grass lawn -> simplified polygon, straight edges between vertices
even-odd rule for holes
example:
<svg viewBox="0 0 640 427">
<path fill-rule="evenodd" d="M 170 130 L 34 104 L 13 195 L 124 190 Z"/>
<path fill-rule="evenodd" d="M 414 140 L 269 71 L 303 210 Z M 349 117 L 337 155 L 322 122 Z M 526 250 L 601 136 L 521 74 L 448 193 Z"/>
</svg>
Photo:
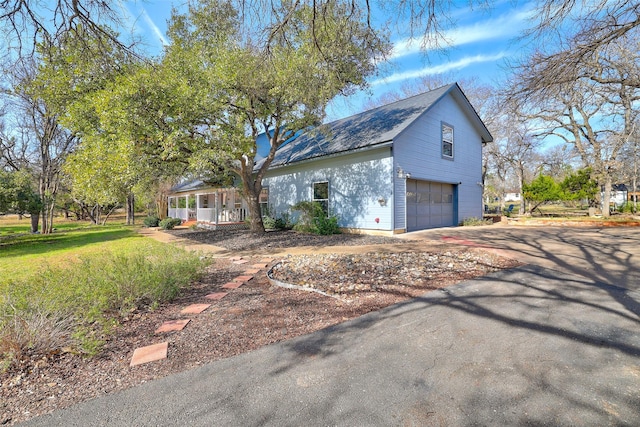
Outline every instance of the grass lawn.
<svg viewBox="0 0 640 427">
<path fill-rule="evenodd" d="M 30 234 L 29 219 L 19 220 L 15 217 L 0 217 L 0 287 L 11 280 L 21 280 L 37 274 L 47 266 L 53 267 L 64 266 L 84 255 L 93 254 L 98 254 L 107 250 L 123 253 L 139 250 L 139 246 L 143 241 L 145 246 L 162 245 L 136 234 L 133 227 L 120 224 L 101 226 L 92 226 L 85 222 L 57 220 L 54 224 L 56 231 L 50 235 Z"/>
<path fill-rule="evenodd" d="M 26 350 L 45 352 L 69 346 L 88 355 L 95 355 L 119 316 L 143 306 L 150 306 L 173 299 L 185 287 L 200 276 L 205 263 L 197 254 L 149 239 L 135 232 L 134 227 L 117 224 L 102 226 L 92 226 L 77 222 L 56 224 L 56 231 L 50 235 L 30 234 L 28 221 L 0 217 L 0 372 L 19 360 Z"/>
</svg>

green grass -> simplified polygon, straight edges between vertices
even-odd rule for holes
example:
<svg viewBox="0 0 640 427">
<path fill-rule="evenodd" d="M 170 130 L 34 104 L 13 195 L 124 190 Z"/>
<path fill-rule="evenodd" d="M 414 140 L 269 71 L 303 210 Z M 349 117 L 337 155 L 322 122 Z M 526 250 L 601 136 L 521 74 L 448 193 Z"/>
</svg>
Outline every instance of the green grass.
<svg viewBox="0 0 640 427">
<path fill-rule="evenodd" d="M 174 298 L 183 287 L 187 286 L 201 274 L 204 264 L 199 255 L 143 237 L 132 228 L 121 225 L 87 227 L 83 224 L 75 224 L 49 235 L 0 235 L 0 357 L 0 371 L 9 366 L 27 352 L 41 353 L 67 347 L 88 355 L 96 354 L 120 316 L 137 309 L 151 307 Z M 5 228 L 0 220 L 0 230 Z"/>
<path fill-rule="evenodd" d="M 119 225 L 112 226 L 83 226 L 75 229 L 69 228 L 65 231 L 57 231 L 49 235 L 27 234 L 16 236 L 6 236 L 0 237 L 0 285 L 8 279 L 26 278 L 37 273 L 47 266 L 66 265 L 84 254 L 99 253 L 107 249 L 118 251 L 128 252 L 135 249 L 136 245 L 145 238 L 134 232 L 133 228 Z"/>
</svg>

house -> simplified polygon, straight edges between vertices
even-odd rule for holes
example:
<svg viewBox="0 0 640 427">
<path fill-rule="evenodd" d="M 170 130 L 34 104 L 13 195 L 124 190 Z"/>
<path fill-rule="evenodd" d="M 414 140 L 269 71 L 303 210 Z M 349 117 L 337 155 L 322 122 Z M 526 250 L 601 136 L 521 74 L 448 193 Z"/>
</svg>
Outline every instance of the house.
<svg viewBox="0 0 640 427">
<path fill-rule="evenodd" d="M 196 222 L 203 227 L 213 229 L 234 229 L 246 227 L 245 219 L 248 213 L 248 206 L 236 188 L 214 186 L 206 183 L 201 180 L 185 181 L 173 187 L 168 198 L 168 216 L 174 218 L 180 218 L 185 222 Z"/>
<path fill-rule="evenodd" d="M 279 149 L 263 181 L 265 196 L 271 212 L 283 213 L 300 200 L 312 200 L 321 203 L 329 215 L 336 215 L 342 228 L 348 231 L 392 234 L 436 227 L 453 226 L 470 217 L 482 218 L 482 150 L 485 143 L 492 142 L 493 138 L 458 85 L 456 83 L 323 125 L 302 134 Z"/>
<path fill-rule="evenodd" d="M 628 187 L 624 184 L 613 184 L 611 188 L 610 197 L 609 204 L 610 202 L 610 208 L 617 208 L 623 205 L 627 202 L 628 198 Z M 604 200 L 604 188 L 602 185 L 601 190 L 601 200 Z"/>
<path fill-rule="evenodd" d="M 517 201 L 517 202 L 521 201 L 521 195 L 520 193 L 515 191 L 510 191 L 512 192 L 506 192 L 504 195 L 504 201 L 506 202 L 510 202 Z"/>
<path fill-rule="evenodd" d="M 458 85 L 456 83 L 323 125 L 298 135 L 279 149 L 264 178 L 260 203 L 276 216 L 286 212 L 299 201 L 318 201 L 328 214 L 337 216 L 340 225 L 345 231 L 390 234 L 437 227 L 454 226 L 471 217 L 481 218 L 483 214 L 482 193 L 482 150 L 485 143 L 492 142 L 493 138 Z M 239 226 L 247 214 L 247 207 L 233 188 L 214 188 L 196 180 L 174 188 L 169 199 L 169 216 L 196 221 L 211 228 Z"/>
</svg>

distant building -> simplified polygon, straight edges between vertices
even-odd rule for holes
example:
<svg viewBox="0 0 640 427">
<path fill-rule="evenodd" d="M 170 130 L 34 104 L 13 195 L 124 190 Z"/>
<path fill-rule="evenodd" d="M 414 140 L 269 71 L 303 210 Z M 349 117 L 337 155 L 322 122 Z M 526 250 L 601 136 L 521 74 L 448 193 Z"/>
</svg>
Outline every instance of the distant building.
<svg viewBox="0 0 640 427">
<path fill-rule="evenodd" d="M 610 195 L 610 205 L 612 206 L 619 207 L 625 204 L 628 199 L 628 187 L 624 184 L 613 184 Z M 604 187 L 601 187 L 601 197 L 604 201 Z"/>
<path fill-rule="evenodd" d="M 517 202 L 521 201 L 521 194 L 518 192 L 508 192 L 504 194 L 504 201 L 507 202 L 512 202 L 516 201 Z"/>
</svg>

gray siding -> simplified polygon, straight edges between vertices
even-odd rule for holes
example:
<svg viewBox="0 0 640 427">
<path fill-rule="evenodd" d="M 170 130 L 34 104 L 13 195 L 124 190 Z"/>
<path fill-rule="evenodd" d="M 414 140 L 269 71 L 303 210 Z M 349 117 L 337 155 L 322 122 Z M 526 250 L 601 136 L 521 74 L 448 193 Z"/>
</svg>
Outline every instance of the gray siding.
<svg viewBox="0 0 640 427">
<path fill-rule="evenodd" d="M 393 197 L 392 185 L 393 163 L 389 147 L 309 162 L 269 170 L 262 184 L 269 188 L 269 206 L 278 214 L 289 211 L 290 207 L 299 201 L 312 199 L 312 186 L 313 182 L 328 181 L 330 196 L 330 213 L 338 215 L 340 227 L 392 231 Z M 380 203 L 381 198 L 384 202 Z"/>
<path fill-rule="evenodd" d="M 482 217 L 482 189 L 481 185 L 482 149 L 481 136 L 452 96 L 446 96 L 437 103 L 425 114 L 417 120 L 394 140 L 394 170 L 400 167 L 414 179 L 449 183 L 453 184 L 462 183 L 457 187 L 458 201 L 458 222 L 470 217 Z M 396 177 L 395 182 L 396 224 L 395 228 L 400 229 L 406 228 L 404 181 Z M 441 126 L 443 122 L 454 128 L 454 160 L 443 158 L 441 148 Z"/>
</svg>

